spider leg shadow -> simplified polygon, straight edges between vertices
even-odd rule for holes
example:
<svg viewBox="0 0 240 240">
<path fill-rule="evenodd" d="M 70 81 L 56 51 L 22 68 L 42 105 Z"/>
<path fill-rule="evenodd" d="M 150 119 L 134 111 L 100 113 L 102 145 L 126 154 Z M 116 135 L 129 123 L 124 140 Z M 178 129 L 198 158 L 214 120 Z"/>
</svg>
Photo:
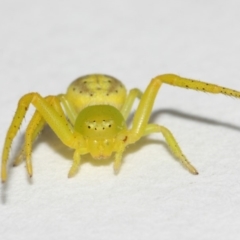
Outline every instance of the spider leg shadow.
<svg viewBox="0 0 240 240">
<path fill-rule="evenodd" d="M 64 157 L 63 158 L 70 160 L 72 160 L 73 154 L 73 150 L 64 145 L 52 130 L 48 125 L 46 125 L 41 135 L 34 145 L 38 145 L 42 143 L 46 144 L 51 147 L 54 151 L 55 152 L 60 155 Z"/>
<path fill-rule="evenodd" d="M 154 121 L 159 115 L 163 115 L 165 114 L 184 119 L 189 120 L 196 122 L 200 122 L 199 123 L 212 125 L 219 126 L 227 128 L 234 130 L 240 131 L 240 126 L 235 125 L 230 123 L 228 123 L 213 119 L 204 117 L 202 117 L 198 115 L 191 114 L 173 109 L 169 109 L 165 108 L 167 109 L 163 109 L 155 111 L 154 111 L 152 115 L 151 114 L 150 122 L 154 122 Z"/>
<path fill-rule="evenodd" d="M 11 177 L 13 168 L 12 167 L 12 160 L 16 158 L 18 153 L 21 148 L 24 141 L 24 133 L 20 133 L 18 137 L 19 138 L 16 144 L 12 147 L 10 152 L 10 156 L 9 161 L 10 159 L 10 165 L 7 166 L 8 178 L 8 180 L 2 184 L 1 190 L 1 194 L 0 198 L 1 200 L 1 204 L 5 205 L 6 203 L 7 205 L 7 199 L 8 195 L 7 193 L 9 186 L 10 182 L 9 180 Z M 15 153 L 11 155 L 11 153 Z M 30 179 L 29 181 L 31 181 Z"/>
</svg>

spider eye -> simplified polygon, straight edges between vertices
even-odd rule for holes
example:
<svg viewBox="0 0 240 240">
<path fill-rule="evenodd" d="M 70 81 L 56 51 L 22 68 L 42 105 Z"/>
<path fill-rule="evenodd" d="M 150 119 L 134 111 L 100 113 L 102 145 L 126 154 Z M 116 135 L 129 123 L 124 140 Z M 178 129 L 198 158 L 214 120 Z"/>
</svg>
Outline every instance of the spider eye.
<svg viewBox="0 0 240 240">
<path fill-rule="evenodd" d="M 96 131 L 108 130 L 114 123 L 113 120 L 101 120 L 103 121 L 99 120 L 100 121 L 93 120 L 95 121 L 86 121 L 85 124 L 86 125 L 88 129 L 94 129 Z"/>
</svg>

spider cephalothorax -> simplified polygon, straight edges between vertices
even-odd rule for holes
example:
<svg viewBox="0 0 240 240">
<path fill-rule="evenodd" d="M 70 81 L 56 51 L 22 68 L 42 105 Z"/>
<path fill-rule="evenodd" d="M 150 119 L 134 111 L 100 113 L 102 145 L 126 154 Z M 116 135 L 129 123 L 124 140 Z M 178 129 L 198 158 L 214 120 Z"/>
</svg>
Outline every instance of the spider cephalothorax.
<svg viewBox="0 0 240 240">
<path fill-rule="evenodd" d="M 93 158 L 98 159 L 104 159 L 110 157 L 113 152 L 117 151 L 120 144 L 122 144 L 122 139 L 118 136 L 123 136 L 126 132 L 126 124 L 124 119 L 121 113 L 114 107 L 110 105 L 92 105 L 94 106 L 89 106 L 83 109 L 78 115 L 75 122 L 74 129 L 84 137 L 85 144 Z"/>
<path fill-rule="evenodd" d="M 114 166 L 115 172 L 119 171 L 122 159 L 122 155 L 127 145 L 134 143 L 144 136 L 149 134 L 158 132 L 162 133 L 173 153 L 191 173 L 198 174 L 197 170 L 192 166 L 182 152 L 171 132 L 166 128 L 156 124 L 152 124 L 148 122 L 157 93 L 163 83 L 185 88 L 212 93 L 219 93 L 235 97 L 240 99 L 240 92 L 234 90 L 195 80 L 180 77 L 173 74 L 160 75 L 152 79 L 145 92 L 135 89 L 130 90 L 128 94 L 123 84 L 117 79 L 107 75 L 97 74 L 93 74 L 76 79 L 68 88 L 66 94 L 61 94 L 54 96 L 41 97 L 38 93 L 30 93 L 23 96 L 19 101 L 17 109 L 6 136 L 2 157 L 2 182 L 6 181 L 7 177 L 7 161 L 12 141 L 18 130 L 30 104 L 34 106 L 36 110 L 26 129 L 25 142 L 19 155 L 15 160 L 14 165 L 17 165 L 25 158 L 29 176 L 32 176 L 32 165 L 31 160 L 32 144 L 37 136 L 47 123 L 64 144 L 74 150 L 73 159 L 73 163 L 67 176 L 72 177 L 77 173 L 82 155 L 90 153 L 93 158 L 101 160 L 109 157 L 115 154 L 114 159 Z M 136 98 L 141 99 L 133 119 L 132 127 L 129 130 L 126 125 L 126 121 Z"/>
</svg>

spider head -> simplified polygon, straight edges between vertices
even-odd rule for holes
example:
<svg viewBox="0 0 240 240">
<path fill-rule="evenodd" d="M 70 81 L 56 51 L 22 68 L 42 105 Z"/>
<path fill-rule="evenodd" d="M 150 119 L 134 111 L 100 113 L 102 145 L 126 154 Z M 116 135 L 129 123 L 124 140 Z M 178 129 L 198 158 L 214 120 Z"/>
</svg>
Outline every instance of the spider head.
<svg viewBox="0 0 240 240">
<path fill-rule="evenodd" d="M 76 120 L 75 124 L 74 129 L 78 132 L 84 137 L 86 145 L 90 154 L 91 154 L 93 158 L 98 159 L 105 159 L 111 156 L 112 152 L 117 151 L 119 143 L 118 137 L 120 133 L 126 130 L 126 124 L 124 119 L 122 115 L 119 110 L 114 107 L 110 105 L 95 105 L 93 106 L 89 106 L 82 110 L 79 114 Z"/>
</svg>

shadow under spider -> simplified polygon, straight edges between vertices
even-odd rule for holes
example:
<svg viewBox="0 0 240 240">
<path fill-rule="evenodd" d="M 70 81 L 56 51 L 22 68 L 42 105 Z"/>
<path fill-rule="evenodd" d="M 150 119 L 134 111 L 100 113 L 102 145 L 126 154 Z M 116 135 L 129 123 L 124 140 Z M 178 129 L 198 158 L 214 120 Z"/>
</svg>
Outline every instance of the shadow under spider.
<svg viewBox="0 0 240 240">
<path fill-rule="evenodd" d="M 173 116 L 177 118 L 181 118 L 186 120 L 190 120 L 192 121 L 211 125 L 220 126 L 234 130 L 240 131 L 240 126 L 235 125 L 230 123 L 228 123 L 213 119 L 199 116 L 199 115 L 190 114 L 188 113 L 173 109 L 162 109 L 160 110 L 154 111 L 150 118 L 150 122 L 154 122 L 155 119 L 160 115 L 166 114 L 169 115 Z"/>
</svg>

